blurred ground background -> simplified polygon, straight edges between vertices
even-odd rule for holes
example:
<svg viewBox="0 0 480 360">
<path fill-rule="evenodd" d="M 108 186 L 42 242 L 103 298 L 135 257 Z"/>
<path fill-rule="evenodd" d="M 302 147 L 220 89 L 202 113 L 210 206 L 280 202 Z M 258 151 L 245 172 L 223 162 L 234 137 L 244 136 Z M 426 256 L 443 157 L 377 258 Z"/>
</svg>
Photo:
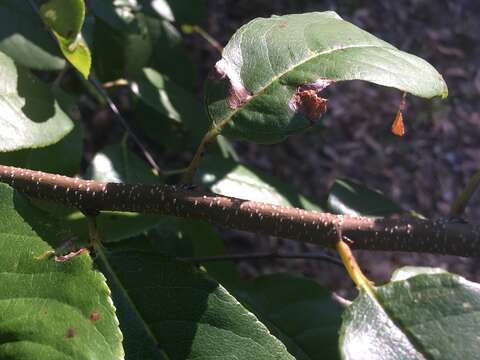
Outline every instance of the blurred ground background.
<svg viewBox="0 0 480 360">
<path fill-rule="evenodd" d="M 407 109 L 405 113 L 407 135 L 403 138 L 394 137 L 389 130 L 397 109 L 400 92 L 360 82 L 339 83 L 329 91 L 329 116 L 325 118 L 326 132 L 307 133 L 294 137 L 279 145 L 261 146 L 237 142 L 236 147 L 244 162 L 273 174 L 294 186 L 312 199 L 320 200 L 336 177 L 344 177 L 354 179 L 383 192 L 407 209 L 413 209 L 431 218 L 446 216 L 453 200 L 468 180 L 480 166 L 479 150 L 480 128 L 480 48 L 478 38 L 480 31 L 480 2 L 472 0 L 338 1 L 289 0 L 208 0 L 208 21 L 205 29 L 224 46 L 237 28 L 255 17 L 314 11 L 334 10 L 347 20 L 404 50 L 426 59 L 443 74 L 449 88 L 449 99 L 429 101 L 407 97 Z M 480 271 L 475 260 L 454 257 L 414 254 L 360 252 L 359 259 L 367 275 L 379 283 L 387 280 L 395 267 L 408 264 L 438 266 L 463 275 L 472 280 L 480 281 Z M 283 270 L 316 278 L 322 283 L 343 293 L 352 287 L 343 271 L 317 261 L 294 260 L 245 262 L 239 264 L 246 276 Z M 232 252 L 246 252 L 265 251 L 277 246 L 286 251 L 304 251 L 306 246 L 289 241 L 274 239 L 267 241 L 256 236 L 242 233 L 231 233 L 229 244 Z M 186 39 L 188 48 L 199 67 L 200 85 L 210 69 L 219 58 L 219 54 L 198 36 L 191 36 Z M 480 222 L 479 194 L 473 199 L 466 216 L 471 223 Z"/>
</svg>

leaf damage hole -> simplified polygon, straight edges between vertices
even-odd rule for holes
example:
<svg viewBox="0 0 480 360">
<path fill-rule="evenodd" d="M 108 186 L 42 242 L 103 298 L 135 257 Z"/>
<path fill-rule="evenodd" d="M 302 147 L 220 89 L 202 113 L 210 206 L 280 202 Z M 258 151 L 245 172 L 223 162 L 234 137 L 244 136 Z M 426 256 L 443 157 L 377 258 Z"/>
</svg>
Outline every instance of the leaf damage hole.
<svg viewBox="0 0 480 360">
<path fill-rule="evenodd" d="M 320 78 L 315 82 L 299 86 L 288 104 L 291 110 L 295 112 L 303 115 L 312 123 L 317 120 L 326 112 L 327 108 L 328 99 L 323 98 L 320 96 L 320 92 L 336 81 L 324 78 Z"/>
</svg>

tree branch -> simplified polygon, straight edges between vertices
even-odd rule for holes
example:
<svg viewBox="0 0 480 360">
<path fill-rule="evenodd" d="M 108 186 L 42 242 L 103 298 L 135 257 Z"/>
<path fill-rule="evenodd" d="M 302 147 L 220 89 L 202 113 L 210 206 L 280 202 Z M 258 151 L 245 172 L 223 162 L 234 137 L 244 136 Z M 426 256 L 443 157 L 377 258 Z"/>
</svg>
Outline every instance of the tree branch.
<svg viewBox="0 0 480 360">
<path fill-rule="evenodd" d="M 146 213 L 154 213 L 200 219 L 231 228 L 281 237 L 316 244 L 322 247 L 334 248 L 337 240 L 337 228 L 354 242 L 349 246 L 354 249 L 424 252 L 472 257 L 480 256 L 480 226 L 442 220 L 434 221 L 415 219 L 408 217 L 386 218 L 375 218 L 337 215 L 322 213 L 223 196 L 207 192 L 166 185 L 155 185 L 104 183 L 84 180 L 57 175 L 0 165 L 0 181 L 9 184 L 20 192 L 32 197 L 52 200 L 87 211 L 104 210 L 130 211 Z"/>
</svg>

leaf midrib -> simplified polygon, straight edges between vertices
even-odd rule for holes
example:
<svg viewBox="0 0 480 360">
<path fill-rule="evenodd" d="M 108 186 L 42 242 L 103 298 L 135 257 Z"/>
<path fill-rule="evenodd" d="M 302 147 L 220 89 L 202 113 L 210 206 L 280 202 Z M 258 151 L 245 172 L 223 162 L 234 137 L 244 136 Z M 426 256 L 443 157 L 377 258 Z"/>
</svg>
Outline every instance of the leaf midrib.
<svg viewBox="0 0 480 360">
<path fill-rule="evenodd" d="M 250 102 L 256 98 L 264 92 L 277 81 L 283 76 L 308 62 L 318 57 L 336 52 L 342 50 L 348 50 L 358 48 L 370 48 L 389 49 L 399 51 L 397 48 L 388 46 L 368 45 L 362 44 L 360 45 L 356 44 L 335 48 L 333 48 L 316 53 L 315 52 L 310 56 L 299 62 L 293 66 L 288 68 L 284 71 L 275 76 L 255 93 L 251 96 L 246 104 Z M 240 111 L 242 110 L 245 104 L 244 104 L 228 113 L 228 116 L 223 119 L 217 124 L 214 123 L 214 127 L 220 130 Z"/>
</svg>

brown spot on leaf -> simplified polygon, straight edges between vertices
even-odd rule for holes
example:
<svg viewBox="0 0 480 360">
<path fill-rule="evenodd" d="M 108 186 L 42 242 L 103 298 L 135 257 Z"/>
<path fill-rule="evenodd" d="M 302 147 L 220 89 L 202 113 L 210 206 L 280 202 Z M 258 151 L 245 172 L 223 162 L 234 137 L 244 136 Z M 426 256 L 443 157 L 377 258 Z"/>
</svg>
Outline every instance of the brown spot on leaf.
<svg viewBox="0 0 480 360">
<path fill-rule="evenodd" d="M 81 248 L 81 249 L 69 253 L 65 255 L 61 255 L 55 256 L 55 261 L 58 262 L 65 262 L 70 260 L 84 253 L 89 253 L 89 250 L 86 248 Z"/>
<path fill-rule="evenodd" d="M 250 99 L 252 95 L 252 93 L 246 89 L 238 75 L 231 66 L 230 67 L 224 59 L 220 59 L 215 65 L 214 70 L 215 77 L 218 79 L 228 79 L 229 83 L 229 88 L 228 95 L 226 100 L 228 105 L 232 110 L 236 109 L 242 105 Z"/>
<path fill-rule="evenodd" d="M 292 110 L 305 116 L 309 121 L 313 122 L 318 119 L 326 112 L 328 100 L 319 96 L 320 92 L 334 82 L 333 80 L 322 78 L 313 83 L 303 85 L 297 88 L 297 90 L 292 98 L 289 102 L 289 106 Z"/>
<path fill-rule="evenodd" d="M 234 110 L 242 105 L 246 102 L 251 98 L 251 94 L 245 87 L 241 86 L 231 86 L 229 92 L 229 94 L 227 98 L 227 103 L 230 108 Z"/>
<path fill-rule="evenodd" d="M 72 328 L 68 328 L 65 332 L 65 338 L 69 339 L 75 337 L 76 334 L 74 329 Z"/>
<path fill-rule="evenodd" d="M 90 321 L 92 321 L 94 323 L 99 320 L 100 320 L 100 313 L 96 311 L 93 311 L 90 315 Z"/>
</svg>

